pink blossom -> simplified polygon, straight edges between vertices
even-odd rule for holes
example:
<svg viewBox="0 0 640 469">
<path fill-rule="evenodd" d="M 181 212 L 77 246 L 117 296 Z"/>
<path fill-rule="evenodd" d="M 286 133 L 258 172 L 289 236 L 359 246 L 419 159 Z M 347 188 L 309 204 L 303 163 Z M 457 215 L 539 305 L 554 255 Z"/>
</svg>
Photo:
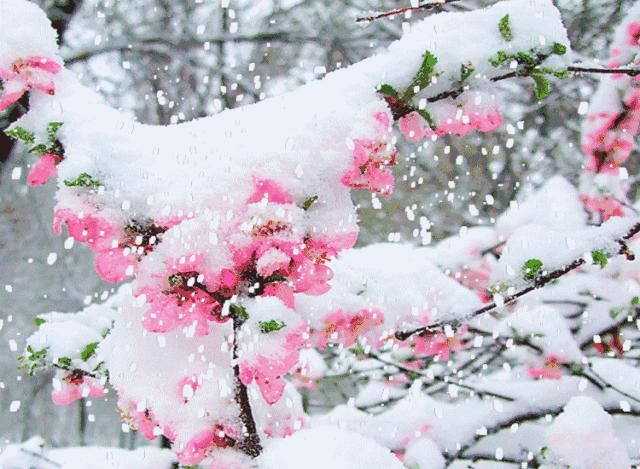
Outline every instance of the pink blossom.
<svg viewBox="0 0 640 469">
<path fill-rule="evenodd" d="M 485 262 L 481 262 L 480 264 L 469 267 L 455 274 L 454 279 L 458 281 L 461 285 L 474 290 L 480 299 L 486 303 L 493 297 L 487 292 L 491 274 L 490 266 Z"/>
<path fill-rule="evenodd" d="M 240 437 L 235 430 L 225 425 L 219 424 L 203 430 L 198 433 L 187 442 L 183 449 L 177 451 L 177 455 L 179 462 L 183 465 L 197 465 L 211 453 L 216 448 L 225 448 L 233 445 Z"/>
<path fill-rule="evenodd" d="M 137 430 L 148 440 L 155 440 L 158 435 L 162 434 L 171 441 L 175 440 L 176 435 L 171 426 L 167 425 L 161 426 L 157 421 L 152 411 L 147 408 L 142 408 L 132 400 L 126 399 L 120 396 L 118 403 L 118 411 L 120 412 L 122 420 L 131 428 Z"/>
<path fill-rule="evenodd" d="M 135 296 L 146 295 L 148 306 L 143 318 L 143 327 L 152 332 L 167 332 L 177 328 L 195 326 L 195 335 L 207 335 L 209 331 L 208 321 L 225 322 L 229 319 L 220 315 L 224 299 L 231 297 L 238 280 L 236 275 L 228 269 L 223 269 L 219 272 L 209 272 L 204 267 L 203 254 L 196 254 L 184 257 L 188 260 L 182 263 L 177 259 L 165 259 L 166 270 L 162 273 L 152 274 L 152 278 L 133 291 Z"/>
<path fill-rule="evenodd" d="M 466 326 L 463 326 L 451 336 L 447 336 L 445 332 L 434 333 L 430 334 L 417 336 L 412 339 L 413 350 L 416 355 L 424 354 L 430 356 L 436 356 L 441 360 L 448 360 L 450 356 L 451 352 L 458 352 L 463 349 L 465 345 L 460 338 L 466 333 Z"/>
<path fill-rule="evenodd" d="M 51 394 L 52 401 L 56 405 L 68 405 L 81 398 L 97 398 L 104 397 L 105 393 L 104 388 L 97 379 L 85 376 L 73 372 L 65 376 L 61 381 L 60 388 L 54 388 Z"/>
<path fill-rule="evenodd" d="M 286 283 L 284 282 L 273 282 L 265 285 L 264 290 L 262 296 L 269 297 L 275 297 L 281 300 L 287 307 L 291 309 L 295 309 L 295 303 L 294 288 Z"/>
<path fill-rule="evenodd" d="M 71 237 L 77 241 L 88 244 L 93 251 L 112 249 L 113 241 L 123 236 L 123 232 L 113 223 L 99 215 L 97 211 L 93 213 L 87 212 L 88 213 L 79 212 L 78 214 L 70 209 L 65 208 L 56 210 L 54 217 L 53 230 L 56 235 L 60 235 L 62 230 L 62 223 L 66 222 L 67 228 Z"/>
<path fill-rule="evenodd" d="M 275 247 L 269 249 L 264 253 L 260 257 L 257 261 L 256 266 L 257 272 L 263 277 L 269 277 L 278 271 L 288 269 L 288 268 L 292 260 L 287 254 Z"/>
<path fill-rule="evenodd" d="M 200 384 L 196 375 L 192 375 L 184 378 L 178 382 L 177 390 L 179 394 L 183 399 L 186 404 L 193 395 L 198 388 Z"/>
<path fill-rule="evenodd" d="M 587 210 L 592 213 L 600 213 L 604 221 L 605 221 L 613 217 L 620 217 L 624 216 L 624 212 L 622 204 L 610 196 L 603 195 L 600 197 L 593 197 L 582 195 L 580 197 Z"/>
<path fill-rule="evenodd" d="M 43 185 L 50 179 L 57 176 L 57 170 L 56 166 L 63 160 L 58 156 L 51 153 L 45 153 L 33 164 L 27 177 L 27 184 L 30 186 L 36 186 Z"/>
<path fill-rule="evenodd" d="M 387 113 L 379 112 L 373 117 L 377 123 L 374 138 L 363 138 L 354 140 L 353 159 L 353 166 L 342 176 L 341 181 L 344 185 L 354 188 L 366 188 L 384 195 L 388 195 L 392 193 L 394 185 L 393 175 L 389 167 L 396 165 L 397 151 L 391 142 L 391 136 L 390 119 Z"/>
<path fill-rule="evenodd" d="M 640 41 L 640 22 L 634 21 L 627 26 L 628 40 L 628 45 L 633 46 L 638 46 Z"/>
<path fill-rule="evenodd" d="M 555 380 L 560 379 L 563 373 L 562 366 L 565 360 L 558 355 L 550 354 L 545 357 L 544 364 L 537 367 L 529 366 L 527 371 L 529 376 L 534 379 L 551 379 Z"/>
<path fill-rule="evenodd" d="M 293 202 L 293 199 L 289 193 L 280 184 L 273 180 L 269 179 L 260 179 L 254 178 L 254 182 L 255 188 L 253 193 L 250 197 L 247 202 L 249 204 L 257 203 L 264 199 L 265 199 L 272 203 L 281 204 L 289 204 Z"/>
<path fill-rule="evenodd" d="M 240 379 L 243 384 L 249 385 L 254 379 L 265 401 L 271 405 L 277 402 L 283 394 L 286 383 L 284 376 L 297 364 L 299 357 L 299 351 L 304 343 L 304 334 L 308 328 L 304 322 L 297 327 L 286 326 L 283 330 L 269 333 L 283 338 L 280 348 L 276 354 L 259 354 L 250 360 L 240 360 Z"/>
<path fill-rule="evenodd" d="M 398 124 L 400 132 L 411 142 L 417 142 L 423 139 L 425 135 L 425 130 L 427 126 L 427 123 L 423 117 L 417 112 L 412 112 L 400 118 Z"/>
<path fill-rule="evenodd" d="M 360 338 L 374 328 L 382 324 L 384 320 L 384 314 L 380 311 L 376 309 L 364 309 L 351 314 L 339 309 L 328 314 L 323 321 L 323 329 L 317 331 L 314 335 L 316 339 L 316 343 L 319 348 L 326 348 L 329 342 L 342 344 L 346 347 L 353 345 Z"/>
<path fill-rule="evenodd" d="M 9 69 L 4 69 L 0 68 L 0 78 L 5 79 L 5 84 L 3 93 L 0 99 L 0 111 L 4 111 L 9 106 L 19 100 L 24 93 L 29 90 L 34 88 L 48 94 L 55 94 L 54 75 L 61 71 L 61 66 L 53 60 L 47 58 L 35 56 L 31 56 L 19 59 L 12 63 Z"/>
</svg>

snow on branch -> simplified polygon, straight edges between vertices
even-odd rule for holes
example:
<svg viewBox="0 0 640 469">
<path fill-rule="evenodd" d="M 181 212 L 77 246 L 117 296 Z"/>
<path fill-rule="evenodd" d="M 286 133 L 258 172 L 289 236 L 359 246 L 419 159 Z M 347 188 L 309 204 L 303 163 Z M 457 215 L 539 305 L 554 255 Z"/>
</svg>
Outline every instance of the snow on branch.
<svg viewBox="0 0 640 469">
<path fill-rule="evenodd" d="M 522 264 L 523 279 L 527 285 L 515 292 L 510 292 L 508 286 L 505 291 L 501 285 L 494 295 L 495 301 L 467 314 L 463 320 L 467 320 L 485 314 L 510 304 L 527 294 L 544 287 L 549 283 L 562 277 L 580 267 L 589 263 L 599 262 L 600 255 L 604 256 L 604 264 L 608 257 L 616 254 L 625 256 L 629 260 L 634 260 L 634 256 L 628 249 L 626 242 L 632 238 L 640 232 L 640 223 L 635 223 L 629 229 L 630 220 L 621 224 L 617 222 L 612 231 L 610 226 L 595 228 L 587 235 L 595 242 L 587 251 L 588 255 L 577 258 L 561 267 L 549 271 L 543 262 L 536 258 L 529 259 Z M 448 326 L 456 326 L 462 321 L 450 321 L 444 320 L 415 329 L 395 332 L 395 337 L 399 340 L 405 340 L 414 335 L 441 330 Z M 596 240 L 604 234 L 619 231 L 622 225 L 624 231 L 623 235 L 603 244 L 603 239 Z M 505 247 L 506 251 L 512 244 L 521 245 L 522 239 L 511 238 Z M 559 240 L 554 240 L 556 246 L 560 248 L 567 243 L 564 237 Z M 520 257 L 530 255 L 525 251 L 519 254 Z M 617 246 L 617 252 L 612 250 L 613 245 Z M 578 249 L 584 248 L 582 243 Z M 500 290 L 507 292 L 505 296 Z M 538 232 L 534 235 L 538 239 Z"/>
</svg>

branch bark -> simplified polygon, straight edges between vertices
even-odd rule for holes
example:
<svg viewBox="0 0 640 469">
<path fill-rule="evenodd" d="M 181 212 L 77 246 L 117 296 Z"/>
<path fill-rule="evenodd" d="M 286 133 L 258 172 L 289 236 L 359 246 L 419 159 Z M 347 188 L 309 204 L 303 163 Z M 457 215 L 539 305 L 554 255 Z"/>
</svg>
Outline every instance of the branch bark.
<svg viewBox="0 0 640 469">
<path fill-rule="evenodd" d="M 233 358 L 234 362 L 233 369 L 234 372 L 235 398 L 240 409 L 240 418 L 245 428 L 245 438 L 241 441 L 237 445 L 240 450 L 252 458 L 258 457 L 262 451 L 262 447 L 249 400 L 247 388 L 240 379 L 240 372 L 238 360 L 238 344 L 237 340 L 239 330 L 242 324 L 242 320 L 233 314 Z"/>
<path fill-rule="evenodd" d="M 442 7 L 461 0 L 442 0 L 438 1 L 428 1 L 414 7 L 399 8 L 387 11 L 375 13 L 373 15 L 358 17 L 355 22 L 371 22 L 376 20 L 401 14 L 412 11 L 423 10 L 429 10 Z"/>
</svg>

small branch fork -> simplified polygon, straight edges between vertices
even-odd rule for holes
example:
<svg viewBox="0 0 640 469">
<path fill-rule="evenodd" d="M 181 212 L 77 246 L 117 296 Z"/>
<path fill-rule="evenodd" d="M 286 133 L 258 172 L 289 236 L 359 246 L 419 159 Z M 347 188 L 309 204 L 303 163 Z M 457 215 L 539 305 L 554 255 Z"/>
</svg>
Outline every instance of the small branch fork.
<svg viewBox="0 0 640 469">
<path fill-rule="evenodd" d="M 562 268 L 548 272 L 536 278 L 533 283 L 511 295 L 503 299 L 504 306 L 512 303 L 521 297 L 533 291 L 538 289 L 576 269 L 586 263 L 585 258 L 579 258 Z M 442 330 L 446 325 L 456 326 L 460 324 L 462 320 L 454 321 L 441 321 L 411 330 L 401 331 L 397 331 L 395 334 L 396 339 L 403 341 L 414 335 L 435 332 Z M 624 255 L 630 260 L 633 260 L 632 254 L 628 249 L 625 242 L 640 232 L 640 223 L 636 223 L 622 238 L 616 240 L 620 246 L 619 254 Z M 494 310 L 498 307 L 495 302 L 491 302 L 483 307 L 472 312 L 467 315 L 464 320 L 469 320 L 476 317 Z"/>
<path fill-rule="evenodd" d="M 359 17 L 356 20 L 356 22 L 372 22 L 376 20 L 418 10 L 429 10 L 441 7 L 461 0 L 441 0 L 439 1 L 428 1 L 418 5 L 409 7 L 395 9 L 383 12 L 379 12 L 372 15 Z"/>
<path fill-rule="evenodd" d="M 235 399 L 240 409 L 240 418 L 243 424 L 245 432 L 245 438 L 237 444 L 238 449 L 253 458 L 258 457 L 262 451 L 262 447 L 256 425 L 253 415 L 246 385 L 240 380 L 240 370 L 238 360 L 238 333 L 242 324 L 241 318 L 234 314 L 233 317 L 233 359 L 234 363 L 233 368 L 234 373 Z"/>
</svg>

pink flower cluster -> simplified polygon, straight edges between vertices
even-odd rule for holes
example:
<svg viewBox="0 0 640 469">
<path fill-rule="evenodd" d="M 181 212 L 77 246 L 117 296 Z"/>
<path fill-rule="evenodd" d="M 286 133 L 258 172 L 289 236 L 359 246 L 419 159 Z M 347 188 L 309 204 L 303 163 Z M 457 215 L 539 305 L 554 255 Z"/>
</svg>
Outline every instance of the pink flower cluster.
<svg viewBox="0 0 640 469">
<path fill-rule="evenodd" d="M 120 282 L 133 275 L 140 259 L 158 243 L 160 236 L 169 226 L 159 226 L 149 220 L 142 222 L 132 221 L 126 224 L 109 220 L 98 210 L 87 205 L 80 211 L 67 208 L 57 208 L 54 217 L 53 230 L 55 234 L 60 235 L 62 231 L 62 224 L 66 223 L 69 234 L 74 240 L 87 244 L 92 251 L 97 254 L 95 261 L 95 269 L 102 279 L 111 282 Z"/>
<path fill-rule="evenodd" d="M 136 296 L 145 295 L 149 308 L 144 318 L 144 327 L 153 332 L 166 332 L 181 327 L 195 326 L 195 335 L 207 335 L 209 321 L 224 322 L 229 318 L 220 314 L 225 301 L 237 294 L 249 293 L 255 296 L 277 297 L 290 308 L 294 308 L 294 293 L 318 295 L 328 292 L 332 271 L 325 263 L 341 250 L 352 246 L 357 238 L 354 232 L 331 237 L 309 236 L 304 229 L 305 211 L 294 204 L 291 195 L 275 181 L 257 179 L 254 191 L 247 201 L 246 209 L 221 230 L 228 243 L 202 251 L 192 247 L 174 246 L 170 257 L 163 257 L 161 263 L 143 267 L 143 276 L 134 292 Z"/>
<path fill-rule="evenodd" d="M 31 89 L 35 89 L 48 94 L 55 94 L 55 88 L 54 76 L 61 71 L 62 66 L 50 58 L 35 56 L 30 56 L 25 58 L 21 58 L 13 62 L 8 69 L 0 68 L 0 78 L 5 80 L 4 90 L 0 99 L 0 111 L 4 111 L 8 107 L 20 99 L 24 93 Z"/>
<path fill-rule="evenodd" d="M 341 180 L 344 185 L 351 188 L 366 189 L 385 195 L 391 194 L 394 187 L 393 173 L 389 168 L 397 164 L 397 151 L 392 142 L 391 120 L 389 114 L 384 112 L 380 112 L 375 115 L 376 127 L 376 137 L 370 138 L 354 139 L 353 160 L 352 167 L 344 174 Z"/>
<path fill-rule="evenodd" d="M 315 331 L 313 335 L 316 346 L 323 349 L 327 347 L 329 343 L 339 343 L 347 347 L 356 343 L 359 338 L 365 337 L 367 333 L 376 327 L 382 325 L 384 321 L 384 315 L 380 310 L 368 308 L 353 312 L 348 312 L 341 309 L 336 310 L 327 314 L 323 320 L 323 325 L 322 329 Z M 378 339 L 372 342 L 377 343 Z"/>
<path fill-rule="evenodd" d="M 169 258 L 164 261 L 164 271 L 160 273 L 152 273 L 133 293 L 137 296 L 144 295 L 149 306 L 143 317 L 143 326 L 151 332 L 164 333 L 180 327 L 195 326 L 195 335 L 207 335 L 209 331 L 208 321 L 226 322 L 230 317 L 221 315 L 224 302 L 234 294 L 238 285 L 238 278 L 232 270 L 224 268 L 219 270 L 208 264 L 204 253 L 196 252 L 191 255 L 174 258 Z"/>
<path fill-rule="evenodd" d="M 604 78 L 594 100 L 595 109 L 587 116 L 583 138 L 582 149 L 586 157 L 585 166 L 586 171 L 582 199 L 587 210 L 591 213 L 599 215 L 602 220 L 624 215 L 623 203 L 626 199 L 627 188 L 621 186 L 617 192 L 622 192 L 615 197 L 603 190 L 597 195 L 588 187 L 593 185 L 594 174 L 617 174 L 621 165 L 625 163 L 635 147 L 635 140 L 640 131 L 640 77 L 632 77 L 620 74 L 613 74 Z M 640 48 L 638 41 L 638 33 L 640 29 L 640 21 L 630 21 L 618 30 L 615 42 L 611 50 L 610 68 L 616 68 L 625 66 L 634 67 L 640 64 L 637 58 Z"/>
<path fill-rule="evenodd" d="M 400 118 L 398 123 L 400 132 L 411 142 L 418 142 L 423 139 L 435 136 L 439 137 L 449 134 L 460 136 L 466 135 L 476 130 L 482 132 L 492 132 L 502 125 L 503 119 L 497 106 L 492 99 L 488 105 L 476 104 L 475 100 L 460 106 L 453 101 L 438 102 L 431 110 L 435 128 L 431 128 L 425 119 L 417 112 L 412 112 Z"/>
</svg>

